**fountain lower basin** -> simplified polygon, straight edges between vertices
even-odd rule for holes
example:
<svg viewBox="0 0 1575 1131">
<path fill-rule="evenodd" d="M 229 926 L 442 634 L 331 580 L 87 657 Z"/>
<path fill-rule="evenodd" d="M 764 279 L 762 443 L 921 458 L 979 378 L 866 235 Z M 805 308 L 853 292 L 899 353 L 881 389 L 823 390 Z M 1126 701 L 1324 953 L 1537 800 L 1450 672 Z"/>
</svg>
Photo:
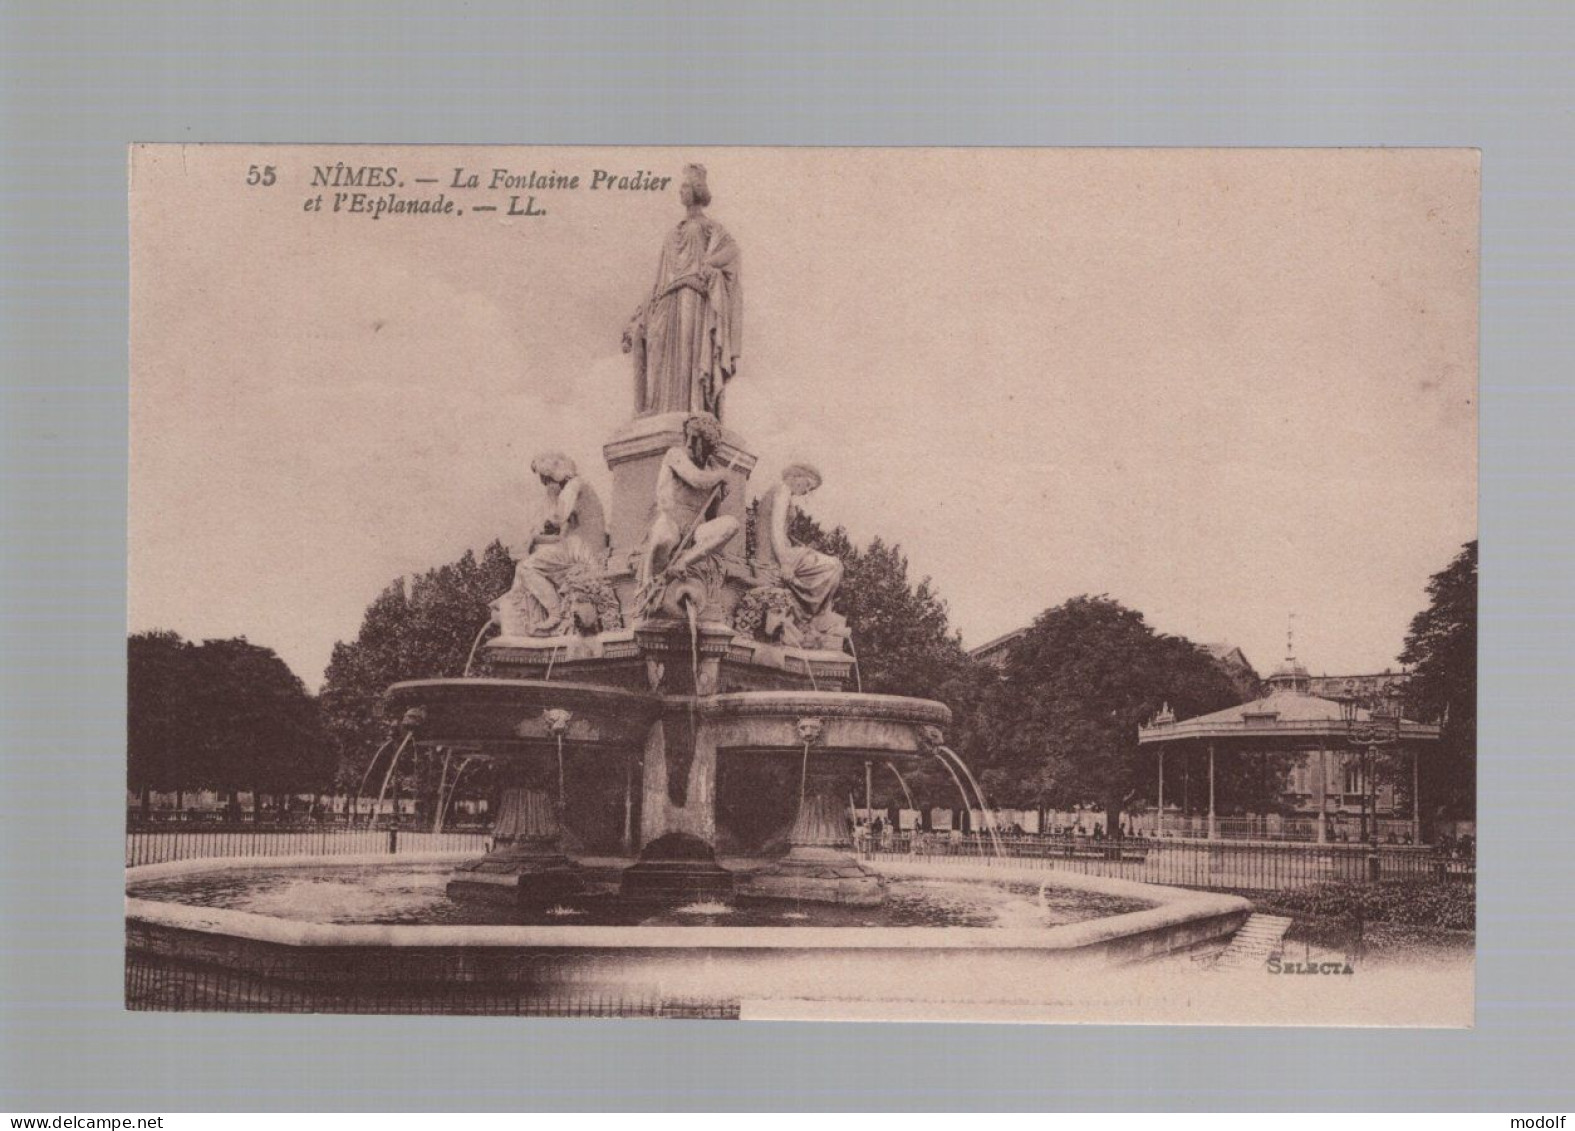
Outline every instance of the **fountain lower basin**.
<svg viewBox="0 0 1575 1131">
<path fill-rule="evenodd" d="M 682 908 L 664 910 L 645 926 L 581 925 L 570 915 L 551 925 L 443 925 L 321 922 L 140 898 L 147 886 L 197 878 L 238 883 L 288 870 L 354 867 L 387 874 L 388 858 L 319 858 L 182 862 L 128 870 L 128 1004 L 135 1008 L 279 1009 L 313 1011 L 735 1016 L 752 1001 L 816 1001 L 833 1011 L 844 1003 L 1049 1003 L 1071 969 L 1144 961 L 1211 944 L 1235 931 L 1251 911 L 1243 899 L 1088 876 L 882 861 L 880 871 L 892 887 L 1045 885 L 1059 902 L 1083 892 L 1107 912 L 1074 922 L 1031 926 L 1009 916 L 1005 925 L 866 925 L 868 913 L 840 908 L 820 923 L 734 926 L 716 906 L 691 913 L 695 926 L 680 925 Z M 448 865 L 460 856 L 403 857 L 392 869 Z M 806 912 L 779 900 L 764 913 L 787 916 Z"/>
</svg>

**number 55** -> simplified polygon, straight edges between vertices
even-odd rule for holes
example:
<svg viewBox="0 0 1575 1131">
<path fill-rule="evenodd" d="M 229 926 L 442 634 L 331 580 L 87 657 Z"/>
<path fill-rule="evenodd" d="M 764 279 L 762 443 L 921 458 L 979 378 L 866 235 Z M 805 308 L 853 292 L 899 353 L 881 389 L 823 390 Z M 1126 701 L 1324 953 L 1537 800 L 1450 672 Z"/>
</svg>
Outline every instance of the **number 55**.
<svg viewBox="0 0 1575 1131">
<path fill-rule="evenodd" d="M 245 183 L 250 186 L 260 186 L 265 187 L 273 185 L 276 179 L 275 168 L 271 165 L 262 167 L 259 171 L 259 166 L 253 165 L 249 167 Z"/>
</svg>

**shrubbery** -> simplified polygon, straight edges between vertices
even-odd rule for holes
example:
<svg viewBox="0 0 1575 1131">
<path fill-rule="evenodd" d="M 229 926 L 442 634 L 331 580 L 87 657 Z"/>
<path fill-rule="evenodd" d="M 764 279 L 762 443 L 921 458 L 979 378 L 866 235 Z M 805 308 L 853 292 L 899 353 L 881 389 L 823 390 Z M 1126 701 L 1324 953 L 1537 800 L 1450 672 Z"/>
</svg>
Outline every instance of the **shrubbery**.
<svg viewBox="0 0 1575 1131">
<path fill-rule="evenodd" d="M 1376 884 L 1326 883 L 1298 891 L 1281 893 L 1274 898 L 1274 911 L 1300 917 L 1351 919 L 1359 916 L 1365 920 L 1460 930 L 1475 930 L 1475 882 L 1397 881 Z"/>
</svg>

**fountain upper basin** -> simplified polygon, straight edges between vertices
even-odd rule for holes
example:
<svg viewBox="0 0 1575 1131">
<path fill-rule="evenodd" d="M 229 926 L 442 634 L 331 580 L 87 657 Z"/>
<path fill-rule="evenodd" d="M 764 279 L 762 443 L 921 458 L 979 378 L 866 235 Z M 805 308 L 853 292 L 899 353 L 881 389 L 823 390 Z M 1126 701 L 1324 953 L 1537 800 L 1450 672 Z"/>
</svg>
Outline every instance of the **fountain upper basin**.
<svg viewBox="0 0 1575 1131">
<path fill-rule="evenodd" d="M 556 741 L 546 711 L 565 710 L 571 716 L 562 737 L 566 747 L 640 747 L 651 724 L 666 713 L 695 711 L 721 751 L 775 753 L 800 751 L 806 743 L 805 720 L 815 721 L 809 741 L 816 752 L 889 757 L 915 756 L 924 753 L 924 728 L 943 728 L 951 722 L 951 711 L 940 702 L 871 693 L 806 690 L 747 691 L 702 697 L 668 696 L 584 683 L 539 680 L 470 678 L 405 681 L 390 687 L 387 700 L 396 712 L 420 707 L 423 715 L 412 727 L 417 744 L 532 747 Z"/>
<path fill-rule="evenodd" d="M 643 693 L 586 683 L 484 678 L 456 678 L 404 681 L 390 686 L 386 701 L 396 714 L 419 707 L 423 717 L 411 728 L 417 744 L 538 746 L 556 741 L 546 711 L 565 710 L 571 716 L 562 737 L 566 747 L 638 747 L 661 710 L 661 700 Z"/>
<path fill-rule="evenodd" d="M 698 713 L 711 730 L 717 750 L 767 753 L 802 750 L 807 739 L 816 753 L 844 753 L 860 755 L 913 756 L 924 753 L 924 728 L 943 728 L 951 722 L 951 710 L 940 702 L 872 693 L 791 690 L 742 692 L 715 696 L 699 701 Z M 803 725 L 806 721 L 819 725 L 807 732 Z"/>
</svg>

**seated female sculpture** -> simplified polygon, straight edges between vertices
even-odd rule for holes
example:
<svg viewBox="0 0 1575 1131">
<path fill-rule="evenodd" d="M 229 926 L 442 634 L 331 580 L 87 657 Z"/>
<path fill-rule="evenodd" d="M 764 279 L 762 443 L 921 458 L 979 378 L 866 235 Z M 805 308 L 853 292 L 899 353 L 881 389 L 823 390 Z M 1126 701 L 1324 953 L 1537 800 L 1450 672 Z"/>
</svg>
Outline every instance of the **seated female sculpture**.
<svg viewBox="0 0 1575 1131">
<path fill-rule="evenodd" d="M 579 477 L 573 460 L 558 451 L 539 455 L 531 465 L 546 490 L 548 510 L 531 534 L 526 557 L 518 563 L 512 588 L 493 603 L 494 616 L 503 636 L 548 636 L 571 631 L 563 585 L 570 572 L 600 572 L 604 566 L 608 545 L 604 512 L 598 496 L 589 483 Z"/>
<path fill-rule="evenodd" d="M 807 464 L 795 463 L 784 469 L 781 480 L 760 499 L 756 560 L 769 571 L 773 566 L 779 578 L 777 585 L 790 596 L 795 607 L 791 626 L 769 615 L 773 602 L 764 592 L 755 600 L 765 608 L 762 626 L 775 625 L 774 635 L 780 642 L 815 648 L 840 647 L 847 634 L 845 621 L 831 607 L 843 581 L 844 567 L 840 558 L 792 542 L 788 532 L 794 500 L 815 491 L 823 482 L 818 471 Z"/>
</svg>

